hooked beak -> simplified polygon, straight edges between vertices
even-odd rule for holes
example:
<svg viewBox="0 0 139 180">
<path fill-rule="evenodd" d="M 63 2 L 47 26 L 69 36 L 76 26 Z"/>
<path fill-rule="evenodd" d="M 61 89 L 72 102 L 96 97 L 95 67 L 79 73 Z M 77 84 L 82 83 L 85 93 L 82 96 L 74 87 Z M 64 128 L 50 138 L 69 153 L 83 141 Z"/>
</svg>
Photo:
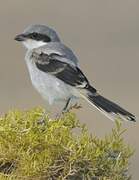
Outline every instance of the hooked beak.
<svg viewBox="0 0 139 180">
<path fill-rule="evenodd" d="M 24 34 L 21 34 L 17 35 L 14 39 L 14 40 L 19 41 L 25 41 L 26 40 L 26 36 Z"/>
</svg>

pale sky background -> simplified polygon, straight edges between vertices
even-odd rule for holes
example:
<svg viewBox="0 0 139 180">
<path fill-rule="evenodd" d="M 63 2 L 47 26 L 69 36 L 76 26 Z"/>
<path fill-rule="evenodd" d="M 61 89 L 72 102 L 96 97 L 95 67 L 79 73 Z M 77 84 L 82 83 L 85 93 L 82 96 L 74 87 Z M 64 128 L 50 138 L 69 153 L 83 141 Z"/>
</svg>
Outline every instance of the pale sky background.
<svg viewBox="0 0 139 180">
<path fill-rule="evenodd" d="M 28 109 L 40 105 L 45 107 L 45 103 L 31 85 L 24 59 L 25 51 L 21 45 L 13 40 L 16 34 L 22 32 L 24 28 L 30 24 L 45 24 L 54 28 L 59 34 L 63 42 L 70 47 L 71 47 L 80 60 L 80 66 L 90 81 L 102 94 L 118 103 L 128 110 L 136 114 L 139 118 L 139 1 L 135 0 L 68 0 L 70 1 L 62 0 L 41 0 L 37 1 L 31 0 L 26 1 L 16 0 L 1 0 L 0 13 L 0 68 L 0 82 L 1 86 L 0 101 L 0 112 L 2 113 L 7 111 L 12 108 Z M 114 124 L 113 122 L 109 120 L 85 102 L 83 102 L 83 108 L 76 113 L 81 122 L 86 123 L 91 132 L 98 136 L 104 136 L 105 134 L 110 132 Z M 138 180 L 139 174 L 139 122 L 135 123 L 123 122 L 123 127 L 128 128 L 125 137 L 126 142 L 135 148 L 136 152 L 131 163 L 131 172 L 133 175 L 133 180 Z"/>
</svg>

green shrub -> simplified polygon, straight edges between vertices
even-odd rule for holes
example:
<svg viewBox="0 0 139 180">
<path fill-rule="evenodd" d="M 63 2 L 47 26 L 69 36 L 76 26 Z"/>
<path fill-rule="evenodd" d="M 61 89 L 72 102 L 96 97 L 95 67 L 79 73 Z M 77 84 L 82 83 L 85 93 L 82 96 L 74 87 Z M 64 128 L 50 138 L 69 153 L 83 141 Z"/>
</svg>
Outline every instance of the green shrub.
<svg viewBox="0 0 139 180">
<path fill-rule="evenodd" d="M 123 141 L 122 135 L 124 131 L 121 129 L 121 125 L 117 120 L 116 125 L 111 134 L 102 139 L 95 137 L 89 134 L 85 125 L 81 125 L 73 113 L 67 113 L 63 118 L 53 122 L 48 116 L 45 117 L 45 121 L 41 123 L 39 121 L 43 113 L 43 109 L 37 108 L 32 110 L 23 112 L 18 110 L 12 111 L 0 118 L 0 180 L 127 180 L 131 178 L 128 174 L 129 158 L 132 154 L 131 150 Z M 75 130 L 79 132 L 75 134 Z"/>
</svg>

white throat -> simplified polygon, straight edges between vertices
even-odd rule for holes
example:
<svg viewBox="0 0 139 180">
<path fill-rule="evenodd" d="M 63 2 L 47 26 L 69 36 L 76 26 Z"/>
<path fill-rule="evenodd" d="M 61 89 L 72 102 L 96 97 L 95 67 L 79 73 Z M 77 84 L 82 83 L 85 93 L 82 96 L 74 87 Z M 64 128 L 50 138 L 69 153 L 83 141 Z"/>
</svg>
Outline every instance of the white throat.
<svg viewBox="0 0 139 180">
<path fill-rule="evenodd" d="M 41 46 L 45 45 L 48 43 L 41 41 L 39 41 L 28 39 L 25 41 L 23 41 L 23 45 L 29 50 L 40 47 Z"/>
</svg>

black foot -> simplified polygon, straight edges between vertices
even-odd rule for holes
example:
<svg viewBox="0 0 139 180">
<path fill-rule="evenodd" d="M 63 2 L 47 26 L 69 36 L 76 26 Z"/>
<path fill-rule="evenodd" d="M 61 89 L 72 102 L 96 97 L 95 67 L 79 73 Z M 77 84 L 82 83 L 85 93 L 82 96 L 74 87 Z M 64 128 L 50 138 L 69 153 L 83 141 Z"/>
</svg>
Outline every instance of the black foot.
<svg viewBox="0 0 139 180">
<path fill-rule="evenodd" d="M 75 109 L 79 109 L 83 107 L 79 104 L 77 102 L 76 104 L 70 107 L 69 110 Z"/>
</svg>

